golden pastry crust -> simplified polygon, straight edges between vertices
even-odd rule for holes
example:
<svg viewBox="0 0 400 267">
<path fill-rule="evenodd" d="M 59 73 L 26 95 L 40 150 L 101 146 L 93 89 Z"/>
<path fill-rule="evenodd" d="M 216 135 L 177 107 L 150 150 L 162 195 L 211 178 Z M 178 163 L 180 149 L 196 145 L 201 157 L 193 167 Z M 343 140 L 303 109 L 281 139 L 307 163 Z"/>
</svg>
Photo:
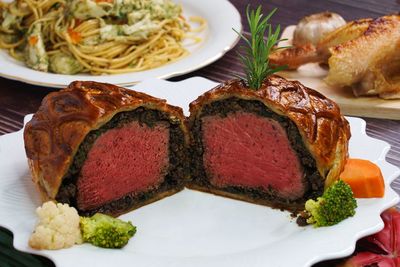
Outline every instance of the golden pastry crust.
<svg viewBox="0 0 400 267">
<path fill-rule="evenodd" d="M 277 75 L 273 75 L 266 78 L 259 90 L 251 90 L 240 80 L 233 80 L 222 84 L 204 94 L 190 104 L 190 120 L 193 121 L 201 114 L 201 110 L 204 105 L 208 103 L 233 97 L 248 100 L 256 100 L 261 102 L 267 107 L 281 116 L 286 116 L 296 124 L 303 139 L 304 143 L 316 161 L 318 170 L 323 178 L 325 178 L 325 187 L 329 186 L 332 182 L 338 179 L 348 156 L 348 141 L 350 137 L 350 129 L 347 120 L 341 115 L 340 110 L 336 103 L 314 90 L 308 88 L 296 81 L 289 81 Z"/>
<path fill-rule="evenodd" d="M 183 112 L 181 108 L 169 105 L 163 100 L 138 92 L 119 87 L 114 85 L 94 82 L 84 82 L 78 81 L 72 83 L 65 89 L 49 94 L 43 100 L 39 109 L 34 115 L 31 121 L 26 124 L 24 132 L 25 148 L 33 180 L 37 186 L 44 200 L 55 199 L 65 174 L 68 170 L 76 152 L 87 134 L 92 130 L 97 129 L 109 121 L 116 113 L 133 110 L 139 107 L 158 110 L 169 114 L 171 121 L 178 121 L 188 143 L 188 133 Z"/>
</svg>

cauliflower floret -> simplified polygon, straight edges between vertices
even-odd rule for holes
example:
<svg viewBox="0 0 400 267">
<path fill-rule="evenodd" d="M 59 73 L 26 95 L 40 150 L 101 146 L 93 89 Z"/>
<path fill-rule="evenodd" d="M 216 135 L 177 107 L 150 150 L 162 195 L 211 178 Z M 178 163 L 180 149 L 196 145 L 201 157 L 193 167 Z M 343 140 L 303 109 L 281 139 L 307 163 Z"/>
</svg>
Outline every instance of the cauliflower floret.
<svg viewBox="0 0 400 267">
<path fill-rule="evenodd" d="M 37 208 L 36 212 L 39 218 L 39 221 L 33 233 L 30 238 L 29 243 L 30 246 L 35 249 L 48 249 L 53 250 L 71 247 L 75 244 L 82 244 L 82 239 L 80 227 L 80 218 L 75 208 L 71 207 L 67 204 L 55 203 L 50 201 L 43 204 L 42 207 Z"/>
</svg>

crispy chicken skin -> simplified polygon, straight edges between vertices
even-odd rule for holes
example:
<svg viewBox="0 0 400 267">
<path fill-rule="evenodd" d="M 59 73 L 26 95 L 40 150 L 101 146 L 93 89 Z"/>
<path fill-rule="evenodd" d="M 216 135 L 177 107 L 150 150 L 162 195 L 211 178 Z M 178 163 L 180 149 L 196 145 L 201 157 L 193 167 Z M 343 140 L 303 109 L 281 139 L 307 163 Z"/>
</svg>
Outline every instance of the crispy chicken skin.
<svg viewBox="0 0 400 267">
<path fill-rule="evenodd" d="M 372 21 L 367 29 L 360 37 L 330 48 L 329 49 L 331 55 L 328 61 L 330 69 L 326 81 L 329 85 L 342 87 L 351 86 L 356 96 L 365 95 L 378 95 L 383 98 L 400 98 L 400 15 L 383 17 Z"/>
<path fill-rule="evenodd" d="M 295 69 L 304 64 L 312 62 L 329 63 L 329 71 L 326 81 L 329 85 L 337 87 L 351 87 L 355 96 L 370 95 L 378 95 L 383 98 L 387 99 L 400 98 L 400 15 L 383 16 L 377 19 L 363 19 L 350 22 L 338 29 L 325 36 L 315 47 L 310 44 L 278 51 L 270 56 L 270 62 L 277 65 L 287 65 L 289 69 Z"/>
<path fill-rule="evenodd" d="M 328 63 L 328 60 L 331 54 L 329 50 L 330 48 L 360 37 L 367 29 L 372 20 L 370 19 L 363 19 L 356 21 L 352 21 L 328 34 L 315 45 L 311 44 L 306 44 L 298 46 L 295 45 L 287 49 L 279 50 L 270 55 L 269 59 L 272 64 L 281 65 L 287 65 L 289 69 L 296 69 L 302 65 L 308 63 L 316 62 L 317 63 Z"/>
<path fill-rule="evenodd" d="M 305 44 L 307 45 L 296 46 L 286 49 L 278 50 L 274 53 L 269 56 L 269 62 L 272 64 L 281 66 L 286 65 L 288 69 L 293 70 L 307 63 L 314 63 L 322 62 L 326 61 L 318 52 L 316 48 L 313 44 Z"/>
</svg>

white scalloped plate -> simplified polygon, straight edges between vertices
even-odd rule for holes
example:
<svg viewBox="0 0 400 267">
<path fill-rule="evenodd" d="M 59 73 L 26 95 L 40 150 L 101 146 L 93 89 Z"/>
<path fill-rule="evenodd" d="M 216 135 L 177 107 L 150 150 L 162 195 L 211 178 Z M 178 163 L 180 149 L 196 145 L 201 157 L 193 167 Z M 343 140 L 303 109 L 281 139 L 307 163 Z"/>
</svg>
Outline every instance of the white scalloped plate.
<svg viewBox="0 0 400 267">
<path fill-rule="evenodd" d="M 399 196 L 388 186 L 400 173 L 399 169 L 385 161 L 385 156 L 390 147 L 386 142 L 368 137 L 365 133 L 365 122 L 357 118 L 348 118 L 351 126 L 352 136 L 350 143 L 350 156 L 372 160 L 379 165 L 385 178 L 386 189 L 384 198 L 374 199 L 357 199 L 358 207 L 355 216 L 346 220 L 335 226 L 316 229 L 312 227 L 298 227 L 288 212 L 284 212 L 266 207 L 247 203 L 190 190 L 185 190 L 177 194 L 121 216 L 125 220 L 131 220 L 137 227 L 138 231 L 126 247 L 120 250 L 102 249 L 86 244 L 59 251 L 35 251 L 28 247 L 28 238 L 35 225 L 35 208 L 40 205 L 38 195 L 31 181 L 24 150 L 22 131 L 0 136 L 0 225 L 10 229 L 14 234 L 14 245 L 19 250 L 43 255 L 53 260 L 58 267 L 117 266 L 146 266 L 175 267 L 192 266 L 222 267 L 249 266 L 253 267 L 308 266 L 322 260 L 346 256 L 352 253 L 357 239 L 376 232 L 384 228 L 380 213 L 398 202 Z M 215 86 L 217 84 L 203 78 L 192 78 L 184 81 L 175 83 L 159 80 L 148 80 L 138 85 L 136 89 L 167 99 L 171 103 L 185 107 L 201 93 Z"/>
<path fill-rule="evenodd" d="M 68 75 L 40 72 L 26 67 L 23 63 L 16 60 L 9 56 L 5 50 L 0 50 L 0 77 L 7 78 L 32 84 L 50 87 L 64 87 L 75 80 L 92 80 L 124 86 L 132 85 L 149 78 L 160 78 L 164 79 L 184 74 L 198 69 L 210 64 L 220 58 L 238 42 L 239 38 L 232 28 L 241 31 L 242 27 L 241 22 L 241 16 L 235 7 L 227 0 L 203 0 L 199 1 L 195 0 L 174 0 L 174 2 L 182 5 L 183 9 L 183 13 L 186 18 L 194 15 L 203 17 L 207 22 L 208 26 L 205 30 L 197 35 L 203 39 L 201 43 L 194 45 L 190 45 L 190 40 L 183 45 L 190 51 L 189 55 L 179 60 L 160 67 L 144 71 L 121 74 L 109 75 L 96 75 L 84 74 Z M 197 27 L 195 23 L 192 27 Z"/>
</svg>

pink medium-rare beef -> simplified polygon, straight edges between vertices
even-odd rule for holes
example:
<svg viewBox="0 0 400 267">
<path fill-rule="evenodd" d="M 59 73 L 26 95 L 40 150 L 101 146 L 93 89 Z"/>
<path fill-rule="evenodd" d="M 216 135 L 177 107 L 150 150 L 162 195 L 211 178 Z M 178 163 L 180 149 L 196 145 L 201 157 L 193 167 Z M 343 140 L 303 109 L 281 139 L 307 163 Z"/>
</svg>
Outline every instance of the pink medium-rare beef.
<svg viewBox="0 0 400 267">
<path fill-rule="evenodd" d="M 188 122 L 192 139 L 190 151 L 192 173 L 187 186 L 194 189 L 236 199 L 296 212 L 303 210 L 306 201 L 321 196 L 324 190 L 337 180 L 348 156 L 348 142 L 350 135 L 349 126 L 336 104 L 319 93 L 295 81 L 289 81 L 276 75 L 271 75 L 264 79 L 259 89 L 250 89 L 245 80 L 235 79 L 221 84 L 200 96 L 190 104 L 190 114 Z"/>
<path fill-rule="evenodd" d="M 204 117 L 202 126 L 204 151 L 203 159 L 206 172 L 210 175 L 210 183 L 218 187 L 235 186 L 262 189 L 266 191 L 273 190 L 280 197 L 292 200 L 301 197 L 304 193 L 303 170 L 296 153 L 291 146 L 286 132 L 277 121 L 251 113 L 235 112 L 225 117 L 209 116 Z"/>
<path fill-rule="evenodd" d="M 52 93 L 45 97 L 39 109 L 25 128 L 24 137 L 26 153 L 34 182 L 44 201 L 52 200 L 74 206 L 82 216 L 89 216 L 99 212 L 116 216 L 169 196 L 183 189 L 185 182 L 189 176 L 188 149 L 190 138 L 182 108 L 169 105 L 166 101 L 143 93 L 109 84 L 86 81 L 75 81 L 66 88 Z"/>
<path fill-rule="evenodd" d="M 169 164 L 168 153 L 169 135 L 169 131 L 167 123 L 159 123 L 151 128 L 145 124 L 141 125 L 136 121 L 128 124 L 121 128 L 112 129 L 104 133 L 96 140 L 88 154 L 77 183 L 78 190 L 77 203 L 80 210 L 88 210 L 97 208 L 107 203 L 120 198 L 131 193 L 136 194 L 145 192 L 155 188 L 162 183 Z"/>
</svg>

